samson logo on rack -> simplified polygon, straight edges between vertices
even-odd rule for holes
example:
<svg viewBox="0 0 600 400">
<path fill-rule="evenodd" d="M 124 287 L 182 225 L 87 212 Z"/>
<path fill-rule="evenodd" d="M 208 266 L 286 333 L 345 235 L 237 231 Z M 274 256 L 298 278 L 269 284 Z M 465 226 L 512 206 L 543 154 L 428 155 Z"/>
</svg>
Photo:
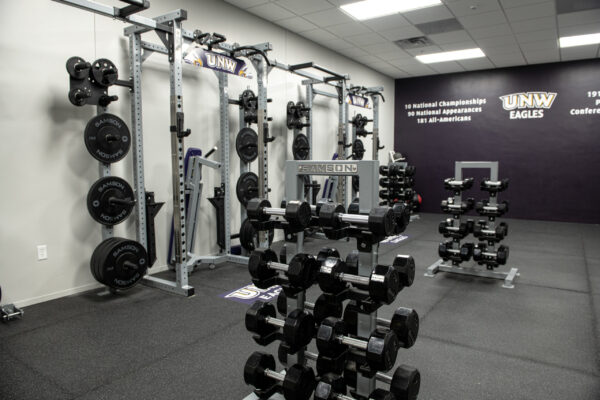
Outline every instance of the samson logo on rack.
<svg viewBox="0 0 600 400">
<path fill-rule="evenodd" d="M 298 173 L 303 174 L 322 174 L 353 175 L 357 173 L 358 169 L 357 164 L 341 164 L 327 163 L 318 164 L 298 165 Z"/>
<path fill-rule="evenodd" d="M 203 67 L 251 79 L 252 75 L 248 73 L 246 63 L 242 60 L 234 58 L 214 52 L 206 50 L 196 45 L 191 45 L 185 50 L 183 59 L 186 63 L 201 67 Z"/>
<path fill-rule="evenodd" d="M 365 108 L 369 109 L 372 108 L 368 98 L 365 97 L 352 94 L 349 94 L 347 98 L 347 103 L 354 106 Z"/>
<path fill-rule="evenodd" d="M 557 96 L 557 93 L 551 92 L 523 92 L 519 93 L 515 93 L 502 96 L 499 97 L 502 102 L 503 109 L 511 112 L 509 115 L 510 119 L 529 119 L 544 118 L 544 109 L 550 109 Z"/>
</svg>

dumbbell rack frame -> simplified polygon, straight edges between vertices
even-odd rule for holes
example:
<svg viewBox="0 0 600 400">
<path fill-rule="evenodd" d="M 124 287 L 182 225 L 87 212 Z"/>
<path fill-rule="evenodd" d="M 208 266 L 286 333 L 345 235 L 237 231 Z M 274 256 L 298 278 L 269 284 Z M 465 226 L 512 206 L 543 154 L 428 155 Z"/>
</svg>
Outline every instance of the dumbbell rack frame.
<svg viewBox="0 0 600 400">
<path fill-rule="evenodd" d="M 440 259 L 428 267 L 424 275 L 428 277 L 433 277 L 439 272 L 446 272 L 464 275 L 476 276 L 480 277 L 503 280 L 502 288 L 514 289 L 514 281 L 520 274 L 517 268 L 513 267 L 507 272 L 477 268 L 474 263 L 472 266 L 456 266 L 445 262 Z M 457 161 L 455 164 L 455 171 L 454 180 L 463 180 L 463 169 L 489 169 L 490 173 L 490 180 L 494 181 L 498 181 L 498 173 L 499 167 L 497 161 Z M 454 204 L 460 204 L 462 201 L 462 193 L 454 197 Z M 497 205 L 497 196 L 490 197 L 490 205 Z M 462 217 L 462 213 L 457 220 L 455 216 L 454 223 L 460 224 Z M 490 227 L 493 230 L 495 226 L 495 221 L 489 221 Z"/>
<path fill-rule="evenodd" d="M 365 214 L 378 205 L 378 184 L 379 160 L 368 160 L 354 161 L 350 160 L 340 161 L 288 160 L 285 166 L 285 192 L 287 201 L 296 200 L 302 200 L 304 187 L 302 176 L 308 174 L 322 176 L 338 175 L 346 178 L 357 175 L 364 194 L 359 200 L 360 213 Z M 370 252 L 359 251 L 359 262 L 358 275 L 369 277 L 373 269 L 378 263 L 378 256 L 379 244 L 373 244 Z M 367 315 L 359 313 L 357 324 L 357 336 L 367 338 L 377 326 L 377 310 Z M 356 388 L 358 394 L 367 397 L 375 388 L 376 378 L 369 379 L 358 374 Z M 296 242 L 286 242 L 286 263 L 290 261 L 295 254 L 303 252 L 303 245 L 304 235 L 301 231 L 297 236 Z M 299 308 L 304 309 L 306 299 L 305 292 L 300 292 L 293 301 L 287 301 L 287 313 Z M 304 352 L 300 351 L 294 356 L 288 355 L 288 365 L 305 362 Z M 254 394 L 250 394 L 243 400 L 255 400 L 259 398 Z M 283 396 L 276 394 L 270 397 L 271 400 L 282 400 Z M 263 243 L 264 247 L 268 247 L 268 243 Z"/>
<path fill-rule="evenodd" d="M 372 153 L 371 160 L 379 160 L 378 154 L 379 152 L 378 146 L 379 142 L 379 127 L 380 99 L 379 95 L 385 90 L 382 86 L 376 87 L 362 88 L 355 93 L 356 95 L 360 96 L 369 94 L 372 104 L 373 115 L 372 118 Z M 351 144 L 357 139 L 356 128 L 355 126 L 351 124 L 352 128 L 351 139 Z M 354 190 L 354 186 L 351 184 L 351 197 L 350 202 L 357 197 L 358 192 Z M 345 107 L 349 108 L 349 104 L 347 102 Z M 350 86 L 350 91 L 355 87 Z M 349 116 L 349 110 L 345 113 Z M 352 106 L 359 107 L 357 105 Z"/>
<path fill-rule="evenodd" d="M 409 164 L 406 160 L 406 158 L 398 159 L 395 158 L 395 151 L 391 150 L 388 153 L 388 166 L 392 164 L 392 163 L 396 163 L 402 165 L 405 169 Z M 410 222 L 421 219 L 419 214 L 413 214 L 411 210 L 410 221 Z"/>
</svg>

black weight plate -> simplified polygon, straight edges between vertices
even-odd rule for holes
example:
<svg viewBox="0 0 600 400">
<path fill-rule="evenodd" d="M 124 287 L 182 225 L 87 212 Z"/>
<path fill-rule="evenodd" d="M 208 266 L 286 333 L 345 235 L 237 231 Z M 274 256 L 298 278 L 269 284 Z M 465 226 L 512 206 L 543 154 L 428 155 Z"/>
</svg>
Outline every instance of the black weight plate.
<svg viewBox="0 0 600 400">
<path fill-rule="evenodd" d="M 100 264 L 102 259 L 106 258 L 107 248 L 111 246 L 115 242 L 116 238 L 109 238 L 100 243 L 96 248 L 93 253 L 90 262 L 90 268 L 93 276 L 98 282 L 103 283 L 102 276 L 101 266 Z"/>
<path fill-rule="evenodd" d="M 258 109 L 257 98 L 252 90 L 244 90 L 240 98 L 242 107 L 245 111 L 252 111 Z"/>
<path fill-rule="evenodd" d="M 97 60 L 92 63 L 91 76 L 94 82 L 101 86 L 107 87 L 114 84 L 118 78 L 118 70 L 112 61 L 102 58 Z"/>
<path fill-rule="evenodd" d="M 254 161 L 258 155 L 258 136 L 256 132 L 252 129 L 248 127 L 244 127 L 238 132 L 236 139 L 236 149 L 237 153 L 241 160 L 247 163 Z"/>
<path fill-rule="evenodd" d="M 289 101 L 287 104 L 286 109 L 286 124 L 288 129 L 293 129 L 295 124 L 296 119 L 295 118 L 295 105 L 293 101 Z"/>
<path fill-rule="evenodd" d="M 241 246 L 248 251 L 252 251 L 256 249 L 258 245 L 258 237 L 257 232 L 250 221 L 247 218 L 242 222 L 239 234 L 239 238 Z M 274 229 L 270 229 L 268 234 L 269 246 L 272 244 L 274 237 Z"/>
<path fill-rule="evenodd" d="M 139 243 L 135 241 L 121 238 L 117 238 L 106 245 L 102 252 L 98 254 L 98 261 L 101 271 L 102 283 L 114 289 L 126 289 L 132 287 L 142 279 L 146 272 L 149 263 L 147 253 L 144 247 Z"/>
<path fill-rule="evenodd" d="M 353 142 L 352 147 L 352 151 L 355 160 L 362 160 L 364 156 L 365 150 L 364 144 L 361 139 L 357 139 Z"/>
<path fill-rule="evenodd" d="M 86 79 L 89 75 L 89 68 L 82 69 L 76 70 L 75 68 L 76 64 L 85 63 L 85 60 L 80 57 L 75 56 L 69 58 L 66 63 L 66 67 L 67 71 L 72 78 L 79 80 Z"/>
<path fill-rule="evenodd" d="M 118 177 L 102 177 L 94 183 L 88 192 L 87 201 L 87 207 L 90 214 L 94 220 L 104 225 L 110 226 L 118 224 L 127 218 L 130 214 L 133 208 L 135 200 L 133 190 L 129 184 L 124 180 Z M 123 204 L 119 202 L 132 202 L 129 204 Z"/>
<path fill-rule="evenodd" d="M 93 117 L 87 124 L 84 133 L 84 140 L 87 149 L 92 156 L 99 161 L 105 163 L 111 163 L 116 162 L 124 158 L 130 149 L 131 141 L 130 131 L 124 121 L 113 114 L 105 113 Z"/>
<path fill-rule="evenodd" d="M 306 135 L 300 133 L 293 139 L 292 149 L 294 160 L 305 160 L 308 158 L 310 147 L 308 139 Z"/>
<path fill-rule="evenodd" d="M 88 100 L 92 95 L 91 89 L 88 87 L 83 87 L 81 88 L 75 88 L 69 91 L 68 96 L 69 100 L 73 105 L 78 106 L 82 106 L 86 104 Z"/>
<path fill-rule="evenodd" d="M 245 206 L 246 206 L 249 200 L 258 196 L 258 177 L 255 173 L 251 172 L 244 172 L 238 179 L 236 186 L 236 192 L 238 200 Z"/>
</svg>

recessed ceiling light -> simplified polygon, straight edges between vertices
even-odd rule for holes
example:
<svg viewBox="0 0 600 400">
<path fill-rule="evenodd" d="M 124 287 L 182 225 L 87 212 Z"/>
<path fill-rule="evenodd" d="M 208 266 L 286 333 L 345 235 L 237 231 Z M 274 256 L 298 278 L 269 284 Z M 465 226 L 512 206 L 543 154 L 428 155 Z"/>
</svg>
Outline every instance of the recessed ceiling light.
<svg viewBox="0 0 600 400">
<path fill-rule="evenodd" d="M 426 64 L 443 62 L 476 58 L 485 57 L 485 55 L 480 48 L 475 48 L 469 49 L 462 50 L 428 54 L 424 55 L 420 55 L 416 56 L 419 61 Z"/>
<path fill-rule="evenodd" d="M 442 4 L 441 0 L 365 0 L 340 6 L 341 9 L 352 17 L 358 20 L 366 20 L 393 14 L 410 11 Z"/>
<path fill-rule="evenodd" d="M 587 45 L 596 44 L 600 43 L 600 32 L 595 34 L 590 34 L 574 36 L 565 37 L 561 37 L 559 40 L 560 47 L 563 48 L 570 47 Z"/>
</svg>

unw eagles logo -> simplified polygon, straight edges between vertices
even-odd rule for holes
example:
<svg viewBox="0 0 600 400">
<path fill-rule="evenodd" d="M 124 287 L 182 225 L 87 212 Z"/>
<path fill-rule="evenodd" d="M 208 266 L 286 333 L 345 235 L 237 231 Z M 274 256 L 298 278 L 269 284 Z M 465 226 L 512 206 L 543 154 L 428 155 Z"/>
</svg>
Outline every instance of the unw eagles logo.
<svg viewBox="0 0 600 400">
<path fill-rule="evenodd" d="M 551 92 L 521 92 L 500 96 L 504 110 L 510 111 L 510 119 L 527 119 L 544 118 L 544 109 L 550 109 L 557 96 L 557 93 Z"/>
</svg>

